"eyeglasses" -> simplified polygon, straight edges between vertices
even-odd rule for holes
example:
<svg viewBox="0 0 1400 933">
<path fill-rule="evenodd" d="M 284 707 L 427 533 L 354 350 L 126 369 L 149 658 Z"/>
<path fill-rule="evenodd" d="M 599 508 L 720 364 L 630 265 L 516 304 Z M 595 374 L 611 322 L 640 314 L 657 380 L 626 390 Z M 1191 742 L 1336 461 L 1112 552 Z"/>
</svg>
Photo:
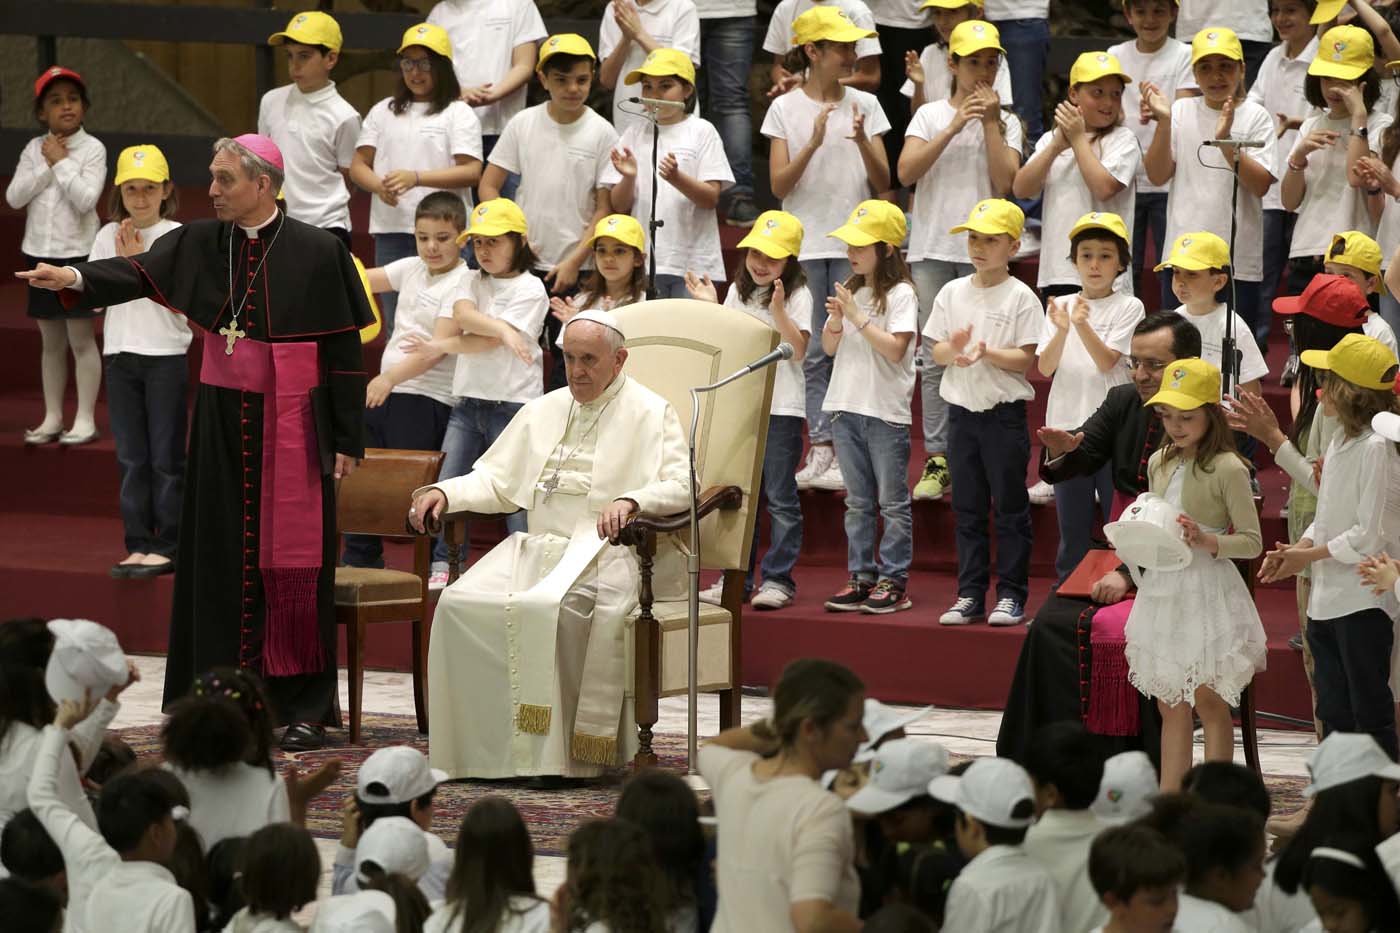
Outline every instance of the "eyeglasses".
<svg viewBox="0 0 1400 933">
<path fill-rule="evenodd" d="M 415 71 L 426 73 L 431 72 L 432 66 L 432 62 L 430 58 L 415 58 L 401 57 L 399 60 L 399 66 L 404 73 L 411 73 Z"/>
<path fill-rule="evenodd" d="M 1170 361 L 1162 361 L 1131 356 L 1129 358 L 1130 369 L 1144 368 L 1153 373 L 1160 372 L 1166 368 Z"/>
</svg>

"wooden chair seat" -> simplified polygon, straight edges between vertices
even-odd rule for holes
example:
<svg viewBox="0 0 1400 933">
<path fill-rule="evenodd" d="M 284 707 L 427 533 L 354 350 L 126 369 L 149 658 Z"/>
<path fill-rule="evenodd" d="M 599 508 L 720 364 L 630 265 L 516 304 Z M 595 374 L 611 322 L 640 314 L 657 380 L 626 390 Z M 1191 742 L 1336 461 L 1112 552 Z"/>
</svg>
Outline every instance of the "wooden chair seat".
<svg viewBox="0 0 1400 933">
<path fill-rule="evenodd" d="M 390 569 L 357 568 L 341 566 L 336 568 L 334 587 L 334 598 L 336 606 L 367 606 L 418 602 L 421 598 L 421 580 L 418 574 Z"/>
</svg>

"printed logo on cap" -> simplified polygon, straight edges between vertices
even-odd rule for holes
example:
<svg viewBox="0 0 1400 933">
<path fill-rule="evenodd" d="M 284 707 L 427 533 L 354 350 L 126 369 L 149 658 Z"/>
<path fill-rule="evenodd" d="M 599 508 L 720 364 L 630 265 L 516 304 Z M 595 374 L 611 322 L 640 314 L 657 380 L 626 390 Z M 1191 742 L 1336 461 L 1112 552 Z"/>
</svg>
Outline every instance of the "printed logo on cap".
<svg viewBox="0 0 1400 933">
<path fill-rule="evenodd" d="M 480 205 L 477 210 L 477 215 L 479 219 L 485 217 L 489 209 L 487 205 Z"/>
<path fill-rule="evenodd" d="M 972 26 L 972 31 L 978 35 L 982 35 L 985 31 L 985 26 L 979 23 Z"/>
<path fill-rule="evenodd" d="M 145 150 L 138 149 L 132 153 L 132 160 L 137 163 L 144 161 L 146 154 Z"/>
<path fill-rule="evenodd" d="M 1209 43 L 1213 44 L 1217 41 L 1219 33 L 1212 31 L 1206 34 L 1206 38 Z"/>
<path fill-rule="evenodd" d="M 547 45 L 550 48 L 554 48 L 558 46 L 561 39 L 557 36 L 549 38 Z"/>
<path fill-rule="evenodd" d="M 427 35 L 428 30 L 428 26 L 424 25 L 418 26 L 416 31 L 419 36 Z"/>
<path fill-rule="evenodd" d="M 780 223 L 775 219 L 769 218 L 765 223 L 764 235 L 771 237 Z"/>
<path fill-rule="evenodd" d="M 1172 380 L 1170 388 L 1174 390 L 1181 388 L 1181 384 L 1187 374 L 1185 367 L 1178 367 L 1171 372 Z"/>
<path fill-rule="evenodd" d="M 1339 61 L 1343 57 L 1343 53 L 1347 46 L 1347 42 L 1339 40 L 1333 43 L 1334 52 L 1332 56 L 1332 61 Z"/>
<path fill-rule="evenodd" d="M 867 208 L 861 207 L 856 210 L 856 211 L 852 220 L 852 224 L 859 224 L 862 218 L 866 216 L 869 212 Z"/>
<path fill-rule="evenodd" d="M 298 25 L 302 25 L 306 22 L 308 18 L 306 14 L 301 14 L 294 18 L 294 24 Z"/>
<path fill-rule="evenodd" d="M 611 217 L 606 220 L 606 225 L 610 230 L 616 227 L 619 221 L 617 217 Z"/>
<path fill-rule="evenodd" d="M 1101 65 L 1107 66 L 1109 62 L 1108 57 L 1106 53 L 1100 53 L 1096 55 L 1095 60 Z"/>
<path fill-rule="evenodd" d="M 55 76 L 61 74 L 62 69 L 58 67 L 54 67 L 50 69 L 49 74 L 51 76 Z"/>
<path fill-rule="evenodd" d="M 1124 795 L 1122 791 L 1118 789 L 1110 789 L 1107 793 L 1107 799 L 1111 802 L 1116 804 L 1121 801 Z"/>
<path fill-rule="evenodd" d="M 657 60 L 659 56 L 659 50 L 654 50 L 648 54 L 645 64 L 651 64 Z"/>
<path fill-rule="evenodd" d="M 976 210 L 977 213 L 985 213 L 991 206 L 988 202 L 984 202 L 977 205 Z"/>
<path fill-rule="evenodd" d="M 1193 240 L 1189 237 L 1184 237 L 1180 242 L 1181 247 L 1188 247 L 1193 244 Z"/>
<path fill-rule="evenodd" d="M 843 10 L 838 9 L 835 14 L 840 18 L 844 20 L 848 20 L 847 13 Z"/>
</svg>

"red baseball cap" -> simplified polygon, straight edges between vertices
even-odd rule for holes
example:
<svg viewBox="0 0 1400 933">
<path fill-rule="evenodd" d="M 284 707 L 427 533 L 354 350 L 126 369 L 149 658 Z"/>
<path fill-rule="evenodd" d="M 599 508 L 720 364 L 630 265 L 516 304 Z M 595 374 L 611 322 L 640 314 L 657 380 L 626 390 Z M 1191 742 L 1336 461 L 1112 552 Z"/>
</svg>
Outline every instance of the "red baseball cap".
<svg viewBox="0 0 1400 933">
<path fill-rule="evenodd" d="M 70 69 L 54 66 L 41 73 L 35 82 L 34 91 L 36 101 L 42 97 L 49 85 L 58 80 L 64 79 L 72 81 L 84 89 L 86 88 L 85 82 L 79 73 Z"/>
<path fill-rule="evenodd" d="M 1349 278 L 1340 275 L 1318 274 L 1311 281 L 1300 296 L 1276 298 L 1272 306 L 1275 313 L 1287 315 L 1302 313 L 1332 325 L 1345 328 L 1360 327 L 1366 320 L 1370 309 L 1365 295 L 1359 286 Z"/>
</svg>

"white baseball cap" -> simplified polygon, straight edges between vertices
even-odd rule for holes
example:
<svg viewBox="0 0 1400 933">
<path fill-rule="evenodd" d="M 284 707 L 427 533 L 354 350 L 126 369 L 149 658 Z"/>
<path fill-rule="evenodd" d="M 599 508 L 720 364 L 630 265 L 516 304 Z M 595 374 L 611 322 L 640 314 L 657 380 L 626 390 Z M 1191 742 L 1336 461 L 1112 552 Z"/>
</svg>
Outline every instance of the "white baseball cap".
<svg viewBox="0 0 1400 933">
<path fill-rule="evenodd" d="M 334 896 L 319 900 L 315 917 L 309 933 L 396 933 L 396 906 L 392 896 L 383 891 L 367 890 L 350 894 Z"/>
<path fill-rule="evenodd" d="M 47 627 L 54 637 L 54 645 L 46 666 L 45 679 L 46 688 L 55 703 L 65 700 L 82 701 L 86 692 L 101 698 L 111 687 L 126 683 L 128 675 L 126 658 L 114 633 L 103 625 L 87 620 L 54 619 L 48 622 Z"/>
<path fill-rule="evenodd" d="M 421 827 L 407 817 L 394 816 L 377 818 L 363 833 L 355 850 L 355 864 L 358 880 L 363 884 L 369 880 L 361 868 L 370 861 L 387 873 L 403 875 L 416 882 L 428 870 L 430 863 L 427 840 Z"/>
<path fill-rule="evenodd" d="M 928 794 L 929 782 L 949 771 L 949 757 L 945 747 L 935 743 L 912 739 L 897 739 L 887 743 L 875 751 L 870 765 L 868 782 L 846 801 L 848 808 L 857 813 L 868 815 L 876 815 L 896 808 L 919 796 Z"/>
<path fill-rule="evenodd" d="M 955 805 L 964 813 L 986 824 L 1003 828 L 1021 828 L 1029 826 L 1033 821 L 1034 792 L 1030 777 L 1019 764 L 1005 758 L 982 758 L 973 762 L 961 776 L 943 775 L 935 778 L 928 784 L 928 793 L 936 799 Z M 1026 816 L 1017 818 L 1014 814 L 1023 802 L 1028 804 Z"/>
<path fill-rule="evenodd" d="M 430 768 L 426 756 L 410 746 L 392 746 L 378 750 L 368 757 L 360 767 L 357 777 L 357 797 L 366 803 L 381 804 L 397 804 L 410 802 L 424 795 L 449 777 L 443 770 Z M 374 784 L 382 785 L 383 790 L 371 789 Z"/>
<path fill-rule="evenodd" d="M 1116 754 L 1106 760 L 1098 794 L 1090 809 L 1100 820 L 1112 825 L 1120 825 L 1142 817 L 1151 812 L 1151 799 L 1159 793 L 1159 780 L 1148 754 L 1135 750 Z"/>
<path fill-rule="evenodd" d="M 1353 781 L 1372 776 L 1400 782 L 1400 765 L 1390 759 L 1370 734 L 1334 732 L 1326 737 L 1310 755 L 1307 765 L 1313 782 L 1301 791 L 1306 798 L 1318 793 Z"/>
<path fill-rule="evenodd" d="M 864 707 L 862 723 L 868 737 L 867 741 L 859 747 L 862 752 L 878 746 L 881 737 L 912 724 L 932 710 L 932 706 L 915 709 L 887 705 L 873 698 L 866 698 Z"/>
</svg>

